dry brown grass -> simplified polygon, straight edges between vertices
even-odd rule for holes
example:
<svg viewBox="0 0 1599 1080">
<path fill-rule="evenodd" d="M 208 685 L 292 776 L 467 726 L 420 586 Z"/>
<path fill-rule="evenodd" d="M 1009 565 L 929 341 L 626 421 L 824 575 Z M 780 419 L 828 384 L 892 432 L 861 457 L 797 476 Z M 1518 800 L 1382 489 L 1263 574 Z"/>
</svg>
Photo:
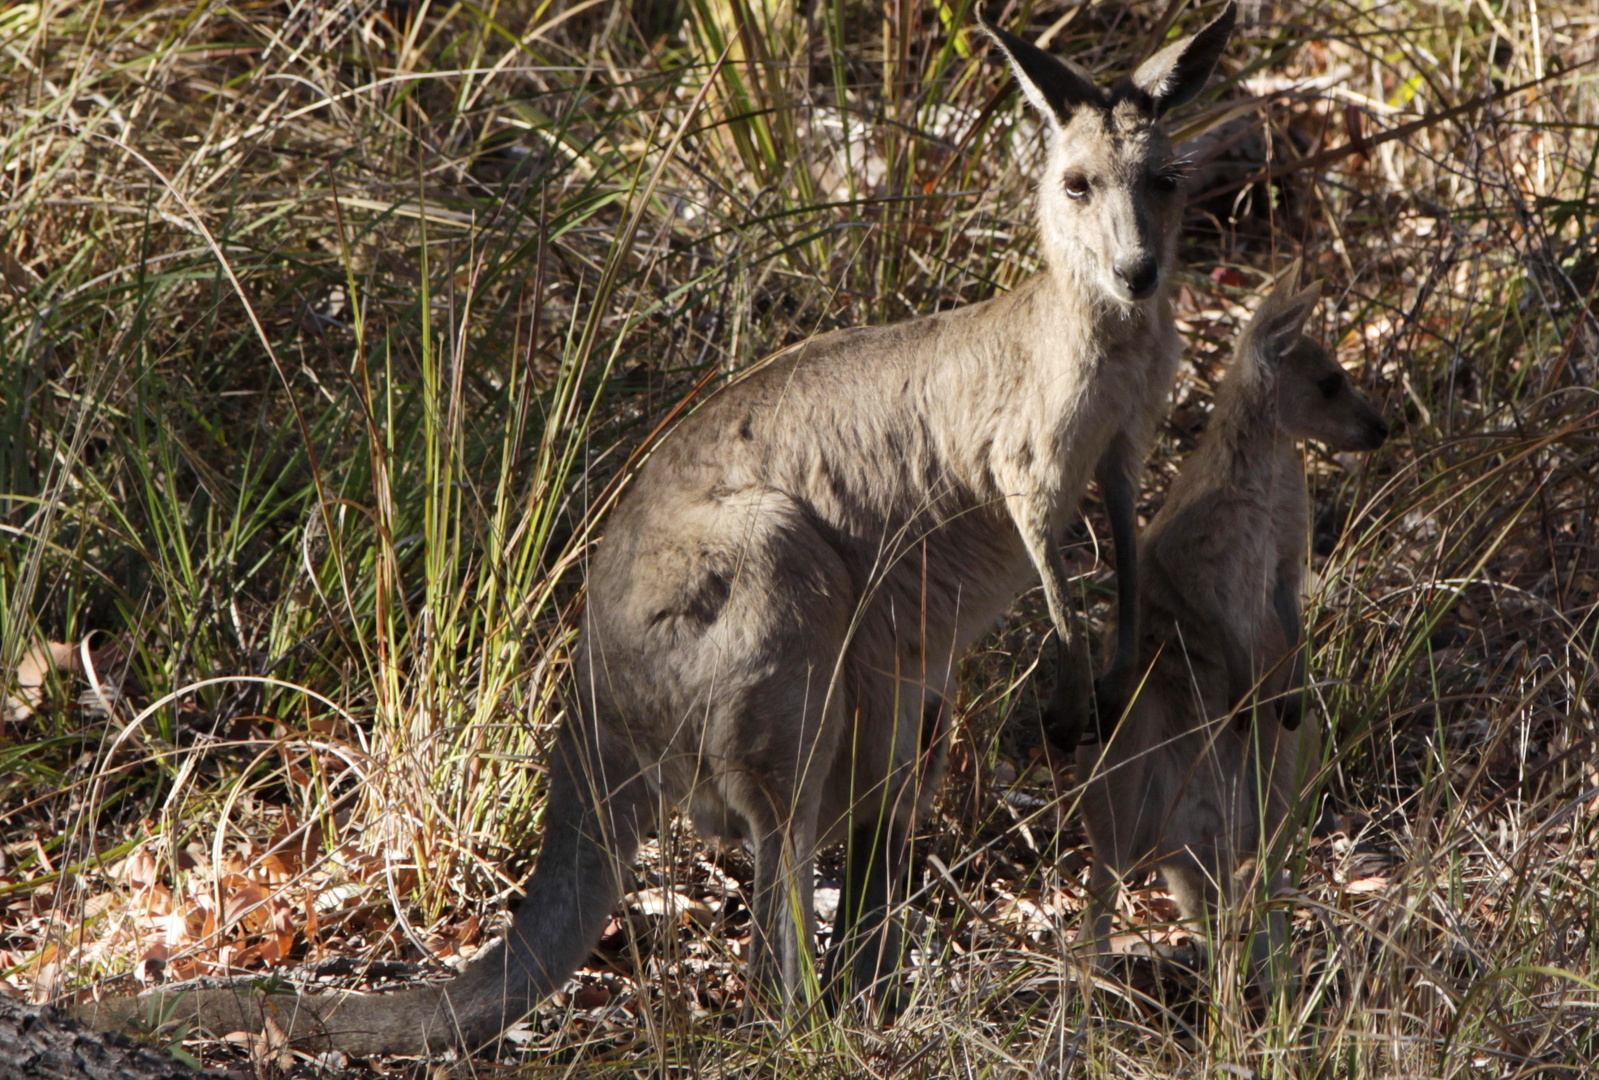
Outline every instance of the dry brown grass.
<svg viewBox="0 0 1599 1080">
<path fill-rule="evenodd" d="M 536 848 L 540 746 L 553 723 L 586 544 L 628 462 L 664 416 L 774 348 L 821 330 L 977 301 L 1034 269 L 1027 212 L 1039 134 L 971 38 L 965 5 L 641 0 L 625 4 L 140 3 L 0 8 L 0 604 L 0 671 L 42 639 L 92 645 L 91 670 L 47 684 L 39 709 L 0 728 L 0 975 L 36 996 L 155 959 L 175 975 L 469 953 Z M 1231 335 L 1267 276 L 1302 249 L 1328 283 L 1320 333 L 1399 425 L 1389 448 L 1365 461 L 1312 460 L 1320 524 L 1313 671 L 1329 749 L 1323 830 L 1302 842 L 1295 993 L 1255 1009 L 1226 950 L 1200 981 L 1173 986 L 1138 970 L 1089 992 L 1067 978 L 1086 855 L 1058 777 L 1035 754 L 1033 664 L 1043 623 L 1031 601 L 968 662 L 952 782 L 922 837 L 909 914 L 918 937 L 911 1009 L 883 1031 L 853 1016 L 785 1035 L 734 1027 L 746 863 L 670 829 L 644 855 L 639 894 L 587 969 L 503 1053 L 530 1074 L 987 1075 L 1567 1076 L 1589 1074 L 1595 1039 L 1595 508 L 1599 437 L 1599 192 L 1595 192 L 1599 13 L 1571 2 L 1253 6 L 1218 93 L 1183 117 L 1200 155 L 1181 312 L 1192 351 L 1146 494 L 1151 509 L 1200 427 Z M 1175 8 L 1038 2 L 1003 16 L 1097 71 L 1118 72 L 1168 30 Z M 1109 596 L 1085 529 L 1077 549 L 1090 614 L 1103 621 Z M 1134 896 L 1136 922 L 1172 916 L 1153 886 Z M 242 1052 L 191 1040 L 188 1051 L 223 1061 Z"/>
</svg>

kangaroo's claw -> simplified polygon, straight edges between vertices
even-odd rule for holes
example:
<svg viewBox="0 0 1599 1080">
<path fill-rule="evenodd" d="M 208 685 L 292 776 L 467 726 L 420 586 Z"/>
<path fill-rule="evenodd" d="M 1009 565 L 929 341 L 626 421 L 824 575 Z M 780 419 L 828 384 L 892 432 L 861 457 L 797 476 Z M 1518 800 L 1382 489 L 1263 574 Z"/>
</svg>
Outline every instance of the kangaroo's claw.
<svg viewBox="0 0 1599 1080">
<path fill-rule="evenodd" d="M 1041 724 L 1045 737 L 1059 749 L 1069 753 L 1080 745 L 1093 745 L 1099 741 L 1099 727 L 1091 708 L 1084 708 L 1088 703 L 1082 698 L 1071 700 L 1057 689 L 1041 713 Z"/>
</svg>

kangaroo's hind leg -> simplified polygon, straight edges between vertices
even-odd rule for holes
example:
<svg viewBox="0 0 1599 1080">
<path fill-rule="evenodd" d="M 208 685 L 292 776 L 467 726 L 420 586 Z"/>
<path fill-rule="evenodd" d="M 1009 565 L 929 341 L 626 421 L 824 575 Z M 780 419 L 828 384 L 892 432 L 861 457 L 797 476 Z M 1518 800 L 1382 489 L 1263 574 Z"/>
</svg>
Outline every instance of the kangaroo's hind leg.
<svg viewBox="0 0 1599 1080">
<path fill-rule="evenodd" d="M 1249 972 L 1253 983 L 1269 1001 L 1279 982 L 1277 970 L 1287 958 L 1287 914 L 1276 899 L 1291 890 L 1291 880 L 1285 872 L 1272 875 L 1268 889 L 1263 890 L 1258 859 L 1232 860 L 1213 852 L 1204 860 L 1185 852 L 1162 864 L 1162 873 L 1184 919 L 1205 932 L 1214 945 L 1217 933 L 1238 927 L 1236 917 L 1228 927 L 1226 915 L 1240 913 L 1251 914 L 1247 923 Z M 1257 923 L 1251 916 L 1265 903 L 1264 916 Z"/>
<path fill-rule="evenodd" d="M 1106 970 L 1112 950 L 1111 939 L 1114 906 L 1119 896 L 1122 884 L 1121 876 L 1096 854 L 1090 872 L 1089 897 L 1077 938 L 1080 950 L 1087 949 L 1087 958 L 1096 972 Z"/>
<path fill-rule="evenodd" d="M 829 692 L 832 669 L 812 665 L 803 675 L 774 678 L 746 702 L 726 756 L 730 766 L 722 784 L 728 804 L 745 823 L 754 861 L 751 942 L 747 980 L 750 998 L 746 1012 L 756 1015 L 764 1005 L 791 1016 L 805 1005 L 814 982 L 814 858 L 829 762 L 838 751 L 842 724 L 840 696 Z"/>
<path fill-rule="evenodd" d="M 1080 804 L 1081 818 L 1093 851 L 1086 907 L 1077 940 L 1080 952 L 1086 952 L 1096 971 L 1106 971 L 1112 950 L 1111 937 L 1113 914 L 1125 877 L 1146 867 L 1159 837 L 1151 822 L 1163 816 L 1163 793 L 1137 740 L 1145 725 L 1146 702 L 1130 716 L 1129 722 L 1119 727 L 1108 747 L 1080 747 L 1077 754 L 1077 775 L 1085 784 Z"/>
<path fill-rule="evenodd" d="M 1284 986 L 1288 975 L 1283 969 L 1289 963 L 1288 938 L 1288 914 L 1279 898 L 1292 892 L 1291 876 L 1284 871 L 1273 876 L 1269 894 L 1270 902 L 1264 920 L 1264 928 L 1255 930 L 1251 944 L 1251 965 L 1256 984 L 1266 1000 L 1270 1000 L 1278 988 Z"/>
<path fill-rule="evenodd" d="M 813 864 L 822 807 L 828 803 L 838 755 L 846 752 L 845 693 L 840 676 L 856 601 L 847 569 L 828 543 L 780 493 L 765 492 L 742 526 L 748 530 L 740 563 L 731 577 L 726 605 L 695 651 L 709 716 L 702 752 L 727 807 L 742 821 L 755 858 L 748 982 L 753 1007 L 768 1003 L 790 1015 L 804 1005 L 814 978 Z"/>
<path fill-rule="evenodd" d="M 1263 750 L 1263 767 L 1271 782 L 1262 823 L 1260 849 L 1271 873 L 1269 895 L 1271 901 L 1265 921 L 1265 935 L 1257 935 L 1251 950 L 1258 986 L 1269 1000 L 1280 989 L 1292 990 L 1293 958 L 1289 948 L 1290 905 L 1286 899 L 1294 893 L 1294 876 L 1290 868 L 1293 846 L 1317 804 L 1316 775 L 1320 759 L 1320 740 L 1315 723 L 1292 730 L 1268 730 L 1275 737 Z"/>
<path fill-rule="evenodd" d="M 843 885 L 825 972 L 831 1001 L 866 992 L 882 1019 L 892 1018 L 900 1008 L 896 977 L 902 961 L 902 932 L 894 906 L 903 889 L 911 823 L 926 809 L 943 778 L 947 760 L 948 706 L 944 695 L 950 675 L 947 666 L 927 661 L 915 651 L 922 641 L 907 650 L 899 643 L 898 671 L 913 670 L 914 678 L 885 677 L 881 671 L 889 666 L 868 649 L 866 660 L 857 654 L 851 676 L 854 728 L 850 756 L 840 758 L 835 786 L 847 787 L 850 797 L 844 807 L 847 854 Z M 872 640 L 869 629 L 861 637 Z"/>
<path fill-rule="evenodd" d="M 768 1002 L 786 1014 L 792 1014 L 805 1004 L 813 960 L 814 922 L 813 855 L 815 840 L 814 821 L 782 821 L 762 821 L 753 840 L 755 873 L 753 884 L 751 946 L 747 983 L 751 997 L 746 1010 L 752 1014 Z"/>
<path fill-rule="evenodd" d="M 866 991 L 879 1000 L 886 1000 L 887 982 L 899 966 L 902 947 L 899 923 L 890 915 L 898 880 L 903 876 L 908 832 L 904 823 L 890 820 L 887 814 L 873 813 L 850 830 L 844 880 L 824 979 L 835 997 Z"/>
<path fill-rule="evenodd" d="M 1196 841 L 1180 849 L 1168 852 L 1160 860 L 1159 865 L 1162 881 L 1176 903 L 1181 918 L 1190 930 L 1201 937 L 1210 955 L 1215 957 L 1220 909 L 1217 902 L 1220 895 L 1219 857 L 1213 845 Z"/>
<path fill-rule="evenodd" d="M 814 856 L 818 838 L 818 823 L 829 763 L 837 751 L 842 723 L 839 695 L 828 692 L 832 669 L 813 665 L 794 676 L 778 675 L 747 696 L 727 752 L 730 767 L 722 783 L 727 802 L 745 823 L 754 861 L 747 1014 L 756 1015 L 764 1005 L 791 1016 L 806 1004 L 814 979 Z"/>
</svg>

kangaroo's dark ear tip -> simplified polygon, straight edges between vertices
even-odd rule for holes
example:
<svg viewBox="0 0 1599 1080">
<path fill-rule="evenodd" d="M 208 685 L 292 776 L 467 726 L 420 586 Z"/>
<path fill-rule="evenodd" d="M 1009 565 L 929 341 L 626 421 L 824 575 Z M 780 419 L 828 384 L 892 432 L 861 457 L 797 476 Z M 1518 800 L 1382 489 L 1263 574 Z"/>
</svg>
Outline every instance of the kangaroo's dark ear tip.
<svg viewBox="0 0 1599 1080">
<path fill-rule="evenodd" d="M 1295 257 L 1274 286 L 1274 290 L 1281 290 L 1291 303 L 1314 303 L 1320 296 L 1325 285 L 1321 278 L 1309 278 L 1313 268 L 1307 264 L 1304 254 L 1300 253 Z"/>
<path fill-rule="evenodd" d="M 991 36 L 997 39 L 1000 32 L 999 27 L 988 15 L 985 4 L 979 2 L 974 5 L 973 12 L 980 28 Z"/>
<path fill-rule="evenodd" d="M 1220 49 L 1231 38 L 1236 28 L 1238 17 L 1238 8 L 1235 0 L 1230 0 L 1217 16 L 1199 30 L 1195 36 L 1197 40 L 1201 40 L 1211 47 Z"/>
<path fill-rule="evenodd" d="M 978 7 L 978 28 L 988 37 L 990 46 L 986 51 L 985 58 L 989 63 L 1007 64 L 1012 60 L 1018 49 L 1025 50 L 1027 43 L 1007 31 L 991 19 Z"/>
<path fill-rule="evenodd" d="M 989 47 L 984 54 L 984 59 L 989 63 L 1007 67 L 1016 57 L 1018 51 L 1025 52 L 1029 47 L 1027 42 L 1010 33 L 989 18 L 982 4 L 980 3 L 974 8 L 980 28 L 989 38 Z"/>
</svg>

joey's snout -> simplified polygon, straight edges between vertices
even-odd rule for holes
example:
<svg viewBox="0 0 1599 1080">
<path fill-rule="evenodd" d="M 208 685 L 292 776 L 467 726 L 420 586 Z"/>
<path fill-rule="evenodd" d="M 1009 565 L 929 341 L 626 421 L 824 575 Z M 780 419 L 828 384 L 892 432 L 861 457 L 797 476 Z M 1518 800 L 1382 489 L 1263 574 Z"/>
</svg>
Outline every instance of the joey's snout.
<svg viewBox="0 0 1599 1080">
<path fill-rule="evenodd" d="M 1349 405 L 1343 427 L 1345 431 L 1343 440 L 1349 450 L 1360 452 L 1376 450 L 1384 444 L 1388 437 L 1390 429 L 1388 423 L 1372 402 L 1349 387 L 1339 396 L 1349 398 Z"/>
<path fill-rule="evenodd" d="M 1363 450 L 1375 450 L 1384 444 L 1389 434 L 1389 426 L 1385 419 L 1374 413 L 1366 418 L 1363 444 L 1359 448 Z"/>
<path fill-rule="evenodd" d="M 1119 258 L 1115 261 L 1113 269 L 1118 282 L 1125 288 L 1131 299 L 1136 300 L 1146 299 L 1154 293 L 1159 281 L 1159 265 L 1153 256 L 1144 253 L 1138 255 Z"/>
<path fill-rule="evenodd" d="M 1376 450 L 1384 444 L 1389 434 L 1389 424 L 1370 403 L 1347 387 L 1338 396 L 1339 400 L 1319 415 L 1302 416 L 1297 422 L 1285 415 L 1285 427 L 1299 437 L 1312 438 L 1324 442 L 1333 452 L 1362 452 Z"/>
</svg>

